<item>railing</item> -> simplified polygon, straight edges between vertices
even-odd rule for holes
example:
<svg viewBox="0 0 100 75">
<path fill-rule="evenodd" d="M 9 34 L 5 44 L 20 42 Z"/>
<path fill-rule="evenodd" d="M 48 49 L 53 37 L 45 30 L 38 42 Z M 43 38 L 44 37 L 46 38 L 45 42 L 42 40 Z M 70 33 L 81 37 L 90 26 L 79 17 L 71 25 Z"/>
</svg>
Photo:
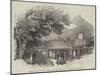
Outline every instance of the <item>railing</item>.
<svg viewBox="0 0 100 75">
<path fill-rule="evenodd" d="M 48 51 L 52 51 L 57 50 L 55 51 L 60 50 L 74 50 L 75 48 L 82 49 L 80 48 L 85 49 L 93 49 L 95 47 L 69 47 L 67 48 L 37 48 L 38 51 L 43 51 L 47 52 Z"/>
</svg>

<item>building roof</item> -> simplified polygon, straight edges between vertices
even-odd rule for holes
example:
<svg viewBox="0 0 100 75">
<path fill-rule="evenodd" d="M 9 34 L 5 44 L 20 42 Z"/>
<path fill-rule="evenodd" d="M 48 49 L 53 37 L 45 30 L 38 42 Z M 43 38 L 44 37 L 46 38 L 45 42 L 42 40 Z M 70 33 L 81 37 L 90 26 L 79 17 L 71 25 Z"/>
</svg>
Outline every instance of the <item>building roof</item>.
<svg viewBox="0 0 100 75">
<path fill-rule="evenodd" d="M 68 43 L 66 41 L 62 40 L 51 40 L 53 41 L 49 41 L 48 44 L 51 45 L 47 48 L 70 48 L 72 46 L 68 46 Z"/>
</svg>

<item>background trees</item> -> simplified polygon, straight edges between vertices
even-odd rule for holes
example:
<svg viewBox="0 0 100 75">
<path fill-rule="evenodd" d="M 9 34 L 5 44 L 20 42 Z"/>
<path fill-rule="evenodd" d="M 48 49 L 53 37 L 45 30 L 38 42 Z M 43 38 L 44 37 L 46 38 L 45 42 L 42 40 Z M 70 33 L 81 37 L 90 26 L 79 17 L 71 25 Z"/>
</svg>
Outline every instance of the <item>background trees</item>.
<svg viewBox="0 0 100 75">
<path fill-rule="evenodd" d="M 87 40 L 86 41 L 86 46 L 91 47 L 89 46 L 94 46 L 94 29 L 92 25 L 90 23 L 80 16 L 78 16 L 73 19 L 73 23 L 77 25 L 77 27 L 73 30 L 74 32 L 74 34 L 80 33 L 80 32 L 84 34 L 83 39 Z"/>
</svg>

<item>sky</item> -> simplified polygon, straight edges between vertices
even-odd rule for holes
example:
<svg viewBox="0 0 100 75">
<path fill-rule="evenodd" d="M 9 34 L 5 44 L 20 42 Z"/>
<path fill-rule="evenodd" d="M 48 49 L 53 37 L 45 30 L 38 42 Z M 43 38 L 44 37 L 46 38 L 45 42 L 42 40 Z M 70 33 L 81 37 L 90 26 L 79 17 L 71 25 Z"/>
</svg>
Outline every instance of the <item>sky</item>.
<svg viewBox="0 0 100 75">
<path fill-rule="evenodd" d="M 11 17 L 15 16 L 16 17 L 23 15 L 25 12 L 26 14 L 26 10 L 27 11 L 33 7 L 38 6 L 42 6 L 47 5 L 48 6 L 52 6 L 56 8 L 58 8 L 65 11 L 65 13 L 68 13 L 69 14 L 71 19 L 72 19 L 76 16 L 80 15 L 86 20 L 94 26 L 95 26 L 95 6 L 86 6 L 74 5 L 60 4 L 55 4 L 45 3 L 41 3 L 27 2 L 21 2 L 13 1 L 12 4 L 12 12 L 13 16 Z"/>
</svg>

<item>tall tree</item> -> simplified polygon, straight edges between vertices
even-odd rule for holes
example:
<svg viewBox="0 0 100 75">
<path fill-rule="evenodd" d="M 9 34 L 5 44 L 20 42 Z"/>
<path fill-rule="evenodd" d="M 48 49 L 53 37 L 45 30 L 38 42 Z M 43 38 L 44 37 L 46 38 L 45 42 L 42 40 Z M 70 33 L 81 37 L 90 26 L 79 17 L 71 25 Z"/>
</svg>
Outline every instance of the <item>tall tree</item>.
<svg viewBox="0 0 100 75">
<path fill-rule="evenodd" d="M 64 26 L 60 23 L 64 23 L 68 22 L 67 24 L 71 23 L 69 22 L 69 18 L 68 14 L 63 14 L 63 11 L 62 10 L 47 6 L 40 7 L 36 6 L 38 7 L 33 8 L 26 12 L 25 16 L 16 23 L 16 27 L 14 29 L 14 36 L 17 44 L 15 45 L 17 45 L 16 54 L 16 59 L 19 58 L 20 54 L 20 50 L 19 46 L 23 46 L 21 45 L 25 44 L 24 49 L 26 49 L 22 51 L 26 51 L 31 52 L 31 49 L 29 48 L 34 48 L 39 46 L 42 43 L 41 38 L 41 37 L 45 37 L 49 35 L 52 32 L 57 34 L 61 34 L 63 29 L 64 29 Z M 64 17 L 65 16 L 67 17 Z"/>
</svg>

